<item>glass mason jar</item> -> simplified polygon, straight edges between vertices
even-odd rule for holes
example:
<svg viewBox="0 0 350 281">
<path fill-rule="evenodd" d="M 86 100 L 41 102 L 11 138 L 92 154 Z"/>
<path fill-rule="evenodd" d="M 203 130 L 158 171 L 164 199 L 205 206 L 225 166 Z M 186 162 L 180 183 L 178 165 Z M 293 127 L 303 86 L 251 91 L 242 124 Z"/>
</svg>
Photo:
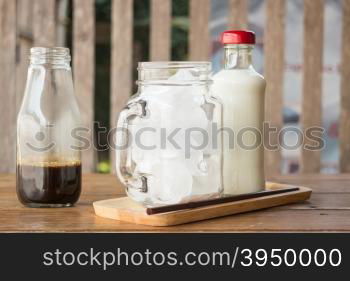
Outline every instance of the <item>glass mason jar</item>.
<svg viewBox="0 0 350 281">
<path fill-rule="evenodd" d="M 21 203 L 30 207 L 60 207 L 71 206 L 78 200 L 81 192 L 81 153 L 78 147 L 78 139 L 73 137 L 73 132 L 81 126 L 79 109 L 74 93 L 70 62 L 70 54 L 68 48 L 48 48 L 36 47 L 31 49 L 29 69 L 25 91 L 17 122 L 17 194 Z"/>
<path fill-rule="evenodd" d="M 210 86 L 212 82 L 209 78 L 211 67 L 210 62 L 141 62 L 138 68 L 138 91 L 129 101 L 120 114 L 117 126 L 116 141 L 116 164 L 117 174 L 122 183 L 126 186 L 126 191 L 129 197 L 147 206 L 170 205 L 221 196 L 222 190 L 222 170 L 221 129 L 222 105 L 211 95 Z"/>
</svg>

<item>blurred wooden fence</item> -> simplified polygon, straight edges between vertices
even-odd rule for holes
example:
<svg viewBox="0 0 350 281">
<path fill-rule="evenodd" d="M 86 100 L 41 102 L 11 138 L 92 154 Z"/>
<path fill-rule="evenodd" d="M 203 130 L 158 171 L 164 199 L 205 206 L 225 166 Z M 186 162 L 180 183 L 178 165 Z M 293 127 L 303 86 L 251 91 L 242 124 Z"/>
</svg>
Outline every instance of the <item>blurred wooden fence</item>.
<svg viewBox="0 0 350 281">
<path fill-rule="evenodd" d="M 0 64 L 0 111 L 2 115 L 0 119 L 1 130 L 0 139 L 0 172 L 14 171 L 15 157 L 15 122 L 25 83 L 29 48 L 33 46 L 44 45 L 48 46 L 64 44 L 62 18 L 62 11 L 68 0 L 0 0 Z M 304 51 L 302 116 L 301 121 L 304 128 L 311 126 L 321 126 L 322 69 L 324 5 L 324 0 L 304 0 Z M 95 60 L 94 56 L 95 36 L 95 0 L 72 0 L 73 14 L 73 69 L 76 91 L 85 123 L 90 124 L 93 119 L 94 105 L 94 78 Z M 111 65 L 111 124 L 115 124 L 116 117 L 132 92 L 132 84 L 133 0 L 112 0 Z M 284 27 L 286 4 L 286 0 L 265 0 L 266 18 L 264 37 L 265 76 L 268 82 L 266 105 L 266 120 L 278 128 L 282 128 L 283 83 L 285 31 Z M 343 11 L 341 83 L 340 160 L 340 171 L 350 173 L 350 0 L 342 0 Z M 209 30 L 210 8 L 211 0 L 190 0 L 189 60 L 210 60 L 211 46 Z M 152 60 L 170 60 L 171 32 L 171 0 L 151 0 L 150 55 Z M 247 0 L 229 0 L 228 14 L 229 24 L 228 28 L 247 28 Z M 301 158 L 301 172 L 320 172 L 320 152 L 303 150 Z M 269 175 L 280 173 L 281 151 L 266 151 L 266 170 Z M 85 171 L 93 171 L 96 165 L 93 150 L 84 152 L 83 159 Z M 277 136 L 270 142 L 277 143 Z M 114 152 L 110 156 L 114 164 Z"/>
</svg>

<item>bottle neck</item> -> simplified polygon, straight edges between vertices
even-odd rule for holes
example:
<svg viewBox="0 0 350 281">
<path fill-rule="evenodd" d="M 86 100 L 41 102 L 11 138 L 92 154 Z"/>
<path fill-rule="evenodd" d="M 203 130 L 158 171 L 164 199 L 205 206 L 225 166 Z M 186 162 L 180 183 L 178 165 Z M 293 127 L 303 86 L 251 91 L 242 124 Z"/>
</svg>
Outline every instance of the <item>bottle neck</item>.
<svg viewBox="0 0 350 281">
<path fill-rule="evenodd" d="M 48 67 L 48 66 L 54 68 L 63 68 L 69 70 L 70 68 L 70 59 L 71 61 L 70 53 L 68 48 L 56 47 L 51 48 L 39 47 L 35 47 L 31 49 L 30 60 L 30 62 L 32 66 L 40 65 L 44 65 Z"/>
<path fill-rule="evenodd" d="M 247 69 L 251 67 L 252 63 L 252 54 L 253 45 L 235 44 L 227 44 L 224 48 L 224 69 Z"/>
</svg>

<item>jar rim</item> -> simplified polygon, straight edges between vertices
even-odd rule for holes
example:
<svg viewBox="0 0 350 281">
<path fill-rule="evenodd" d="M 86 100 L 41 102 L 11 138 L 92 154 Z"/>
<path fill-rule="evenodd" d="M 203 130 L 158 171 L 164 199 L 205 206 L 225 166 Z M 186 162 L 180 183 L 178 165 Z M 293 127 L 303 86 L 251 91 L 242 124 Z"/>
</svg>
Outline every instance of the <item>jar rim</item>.
<svg viewBox="0 0 350 281">
<path fill-rule="evenodd" d="M 33 47 L 30 49 L 30 53 L 33 55 L 43 55 L 47 54 L 56 55 L 70 55 L 70 51 L 69 48 L 63 47 L 43 47 L 39 46 L 37 47 Z"/>
<path fill-rule="evenodd" d="M 159 61 L 155 62 L 138 62 L 138 79 L 136 83 L 139 85 L 171 85 L 175 86 L 179 85 L 183 86 L 211 84 L 210 74 L 211 72 L 211 62 L 205 61 Z M 179 71 L 185 71 L 191 74 L 189 77 L 183 77 L 183 79 L 170 79 Z"/>
<path fill-rule="evenodd" d="M 31 62 L 36 63 L 43 63 L 47 62 L 56 63 L 69 63 L 71 60 L 70 52 L 69 48 L 63 47 L 43 47 L 39 46 L 37 47 L 32 47 L 30 50 L 30 58 Z"/>
<path fill-rule="evenodd" d="M 211 62 L 207 61 L 158 61 L 154 62 L 139 62 L 138 65 L 138 70 L 153 69 L 164 69 L 173 68 L 171 69 L 178 68 L 184 68 L 188 69 L 193 68 L 199 69 L 198 68 L 206 69 L 208 71 L 212 70 L 211 69 Z"/>
</svg>

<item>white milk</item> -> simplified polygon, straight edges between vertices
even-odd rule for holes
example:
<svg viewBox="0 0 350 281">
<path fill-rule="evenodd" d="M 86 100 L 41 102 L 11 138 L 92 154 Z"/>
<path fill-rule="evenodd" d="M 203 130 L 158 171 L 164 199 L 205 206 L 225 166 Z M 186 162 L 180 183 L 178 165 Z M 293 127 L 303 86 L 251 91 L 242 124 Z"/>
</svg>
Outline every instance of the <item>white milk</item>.
<svg viewBox="0 0 350 281">
<path fill-rule="evenodd" d="M 234 47 L 230 51 L 226 46 L 225 55 L 225 68 L 213 76 L 213 94 L 221 99 L 223 106 L 223 127 L 233 130 L 234 136 L 233 142 L 234 147 L 230 147 L 230 140 L 232 142 L 232 138 L 225 128 L 223 135 L 223 185 L 225 194 L 238 194 L 256 192 L 265 189 L 264 164 L 263 129 L 264 113 L 264 101 L 266 84 L 264 79 L 261 75 L 257 73 L 251 65 L 251 45 L 249 50 L 245 44 L 245 49 L 241 50 L 235 45 L 229 45 Z"/>
</svg>

